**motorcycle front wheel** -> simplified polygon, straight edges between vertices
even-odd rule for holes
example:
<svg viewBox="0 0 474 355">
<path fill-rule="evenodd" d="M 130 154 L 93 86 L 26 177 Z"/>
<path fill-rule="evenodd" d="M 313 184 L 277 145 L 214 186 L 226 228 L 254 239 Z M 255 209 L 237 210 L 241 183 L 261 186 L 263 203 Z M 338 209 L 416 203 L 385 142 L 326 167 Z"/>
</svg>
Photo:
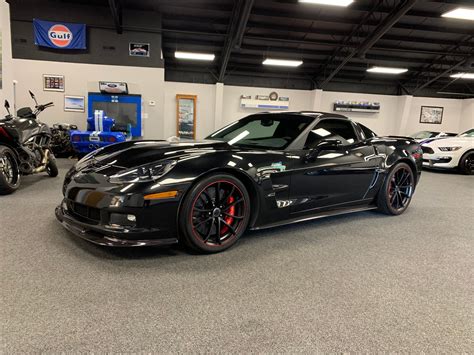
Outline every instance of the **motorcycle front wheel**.
<svg viewBox="0 0 474 355">
<path fill-rule="evenodd" d="M 0 145 L 0 195 L 5 195 L 10 194 L 16 191 L 20 185 L 20 181 L 21 181 L 19 168 L 15 153 L 9 148 L 5 146 Z"/>
</svg>

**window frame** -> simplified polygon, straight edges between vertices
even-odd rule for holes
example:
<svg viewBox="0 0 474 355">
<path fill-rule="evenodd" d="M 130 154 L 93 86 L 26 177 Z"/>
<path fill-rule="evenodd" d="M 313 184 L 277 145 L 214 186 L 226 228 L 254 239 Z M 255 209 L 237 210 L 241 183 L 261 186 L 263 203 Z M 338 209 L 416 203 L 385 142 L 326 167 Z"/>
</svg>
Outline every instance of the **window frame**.
<svg viewBox="0 0 474 355">
<path fill-rule="evenodd" d="M 354 132 L 356 139 L 354 142 L 347 145 L 343 145 L 340 147 L 351 147 L 359 143 L 365 139 L 361 134 L 359 130 L 360 128 L 356 126 L 354 122 L 348 118 L 334 117 L 330 116 L 316 119 L 314 123 L 310 124 L 306 129 L 306 130 L 302 132 L 301 136 L 294 140 L 294 148 L 292 143 L 288 148 L 292 148 L 296 150 L 303 150 L 308 151 L 312 149 L 305 149 L 305 144 L 309 134 L 317 125 L 326 120 L 336 120 L 346 122 L 350 124 Z"/>
</svg>

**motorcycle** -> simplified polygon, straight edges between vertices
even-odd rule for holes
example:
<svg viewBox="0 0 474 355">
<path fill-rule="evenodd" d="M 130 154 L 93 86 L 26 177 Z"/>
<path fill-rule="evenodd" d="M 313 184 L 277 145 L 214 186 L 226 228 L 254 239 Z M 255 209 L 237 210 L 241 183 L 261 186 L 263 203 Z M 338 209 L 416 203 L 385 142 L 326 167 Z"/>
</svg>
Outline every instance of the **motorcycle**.
<svg viewBox="0 0 474 355">
<path fill-rule="evenodd" d="M 63 158 L 73 157 L 77 155 L 71 143 L 71 139 L 70 132 L 79 129 L 76 125 L 64 123 L 56 123 L 51 128 L 51 133 L 52 135 L 50 147 L 56 158 L 57 157 L 65 157 Z"/>
<path fill-rule="evenodd" d="M 50 128 L 46 124 L 42 123 L 37 120 L 38 115 L 47 108 L 53 106 L 52 102 L 44 104 L 38 104 L 34 94 L 29 91 L 31 97 L 35 103 L 35 109 L 33 110 L 29 107 L 25 107 L 18 110 L 15 118 L 10 112 L 10 105 L 6 99 L 4 104 L 8 114 L 3 120 L 0 120 L 0 195 L 10 194 L 16 191 L 20 185 L 22 175 L 27 175 L 40 173 L 46 171 L 50 177 L 56 177 L 58 174 L 58 170 L 55 157 L 50 148 L 51 136 Z"/>
</svg>

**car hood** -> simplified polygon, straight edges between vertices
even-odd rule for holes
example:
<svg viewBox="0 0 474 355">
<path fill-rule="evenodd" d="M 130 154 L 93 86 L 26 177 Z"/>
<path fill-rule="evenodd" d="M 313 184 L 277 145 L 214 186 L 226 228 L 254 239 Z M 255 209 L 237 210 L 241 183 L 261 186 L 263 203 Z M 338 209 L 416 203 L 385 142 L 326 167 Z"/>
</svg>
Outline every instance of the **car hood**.
<svg viewBox="0 0 474 355">
<path fill-rule="evenodd" d="M 225 142 L 217 141 L 206 140 L 202 141 L 171 142 L 165 141 L 133 141 L 110 146 L 98 152 L 93 158 L 86 161 L 81 161 L 76 165 L 76 170 L 81 170 L 86 167 L 91 168 L 95 165 L 98 169 L 104 166 L 112 166 L 124 169 L 131 168 L 163 160 L 180 159 L 192 155 L 200 155 L 212 153 L 221 150 L 228 150 L 232 147 Z"/>
<path fill-rule="evenodd" d="M 437 139 L 430 142 L 423 143 L 424 146 L 435 147 L 455 146 L 458 145 L 462 147 L 470 146 L 474 146 L 474 137 L 451 137 L 449 138 Z"/>
</svg>

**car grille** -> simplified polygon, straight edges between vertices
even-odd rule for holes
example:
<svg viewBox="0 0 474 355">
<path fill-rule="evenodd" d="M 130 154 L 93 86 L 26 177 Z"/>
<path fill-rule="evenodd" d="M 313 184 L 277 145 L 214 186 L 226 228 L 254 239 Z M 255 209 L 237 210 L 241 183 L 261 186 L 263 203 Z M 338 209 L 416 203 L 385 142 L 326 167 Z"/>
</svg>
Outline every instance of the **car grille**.
<svg viewBox="0 0 474 355">
<path fill-rule="evenodd" d="M 434 152 L 432 148 L 424 146 L 421 146 L 423 153 L 430 154 L 434 154 Z"/>
<path fill-rule="evenodd" d="M 101 219 L 100 213 L 100 209 L 91 207 L 75 202 L 71 200 L 67 200 L 67 205 L 69 213 L 70 212 L 74 215 L 83 219 L 85 219 L 89 222 L 92 222 L 99 223 Z"/>
</svg>

